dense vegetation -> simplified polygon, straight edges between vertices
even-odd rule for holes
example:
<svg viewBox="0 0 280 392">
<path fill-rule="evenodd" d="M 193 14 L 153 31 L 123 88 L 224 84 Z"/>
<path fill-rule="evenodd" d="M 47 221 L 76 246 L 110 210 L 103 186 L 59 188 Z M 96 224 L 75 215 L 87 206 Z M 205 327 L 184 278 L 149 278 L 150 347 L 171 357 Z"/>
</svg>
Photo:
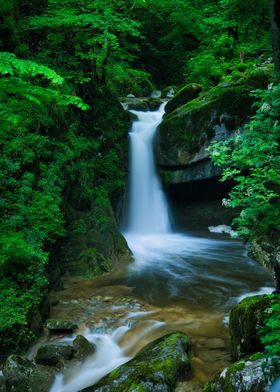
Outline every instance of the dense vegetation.
<svg viewBox="0 0 280 392">
<path fill-rule="evenodd" d="M 0 271 L 1 275 L 0 344 L 6 347 L 16 347 L 29 342 L 32 337 L 30 330 L 31 316 L 40 304 L 48 286 L 47 267 L 58 239 L 65 235 L 65 216 L 63 208 L 68 189 L 75 183 L 79 186 L 80 198 L 95 200 L 94 218 L 102 231 L 107 218 L 104 210 L 117 191 L 123 186 L 124 176 L 123 153 L 124 129 L 128 126 L 115 97 L 133 93 L 139 95 L 149 94 L 153 88 L 169 86 L 181 87 L 188 82 L 200 83 L 206 89 L 237 76 L 241 72 L 253 72 L 258 61 L 264 61 L 272 55 L 270 47 L 270 17 L 268 0 L 192 0 L 50 0 L 46 1 L 4 0 L 1 4 L 0 51 L 1 174 Z M 227 166 L 224 178 L 232 177 L 238 182 L 231 195 L 229 205 L 242 207 L 242 212 L 236 220 L 240 232 L 245 235 L 260 233 L 274 235 L 280 228 L 279 205 L 279 110 L 279 86 L 276 84 L 266 91 L 254 92 L 258 112 L 247 127 L 247 131 L 222 145 L 214 146 L 213 158 L 216 163 Z M 259 53 L 256 48 L 267 50 Z"/>
</svg>

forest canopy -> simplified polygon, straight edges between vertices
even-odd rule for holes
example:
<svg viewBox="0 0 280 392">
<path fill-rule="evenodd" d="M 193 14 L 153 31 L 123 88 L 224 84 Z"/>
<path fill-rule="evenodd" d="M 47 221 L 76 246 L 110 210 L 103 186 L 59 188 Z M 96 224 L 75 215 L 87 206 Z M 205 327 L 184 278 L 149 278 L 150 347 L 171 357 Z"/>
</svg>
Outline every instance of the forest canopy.
<svg viewBox="0 0 280 392">
<path fill-rule="evenodd" d="M 0 144 L 1 148 L 0 171 L 1 180 L 0 263 L 1 282 L 0 287 L 0 344 L 7 348 L 28 344 L 34 337 L 31 327 L 32 314 L 40 305 L 49 287 L 48 267 L 58 240 L 66 234 L 65 195 L 73 183 L 78 184 L 81 198 L 92 198 L 96 205 L 94 219 L 103 231 L 108 221 L 104 211 L 124 185 L 125 171 L 122 139 L 129 122 L 115 113 L 120 113 L 119 97 L 132 93 L 137 96 L 149 95 L 153 89 L 173 86 L 178 89 L 188 83 L 199 83 L 206 90 L 221 83 L 227 83 L 245 73 L 254 72 L 260 62 L 272 63 L 270 2 L 266 0 L 46 0 L 2 0 L 0 6 L 1 21 L 0 32 Z M 279 206 L 279 126 L 277 122 L 280 113 L 279 102 L 279 86 L 266 91 L 255 92 L 258 112 L 247 127 L 248 133 L 240 142 L 238 149 L 231 150 L 232 142 L 214 146 L 214 162 L 226 167 L 224 178 L 231 177 L 238 182 L 231 195 L 231 206 L 242 206 L 245 212 L 235 221 L 241 234 L 249 235 L 273 233 L 280 229 Z M 260 158 L 261 153 L 271 153 L 271 159 L 268 166 Z M 251 188 L 258 194 L 258 203 L 252 204 L 249 192 Z M 255 151 L 248 141 L 249 136 L 263 147 Z M 251 174 L 247 177 L 239 175 L 245 167 Z M 262 109 L 265 102 L 273 109 L 266 112 Z"/>
</svg>

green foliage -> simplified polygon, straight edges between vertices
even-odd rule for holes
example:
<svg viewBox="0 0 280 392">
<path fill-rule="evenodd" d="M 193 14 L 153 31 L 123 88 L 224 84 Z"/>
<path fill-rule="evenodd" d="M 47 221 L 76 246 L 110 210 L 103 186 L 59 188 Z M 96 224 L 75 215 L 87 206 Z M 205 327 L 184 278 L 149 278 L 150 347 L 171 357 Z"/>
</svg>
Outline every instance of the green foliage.
<svg viewBox="0 0 280 392">
<path fill-rule="evenodd" d="M 236 133 L 234 137 L 224 142 L 213 144 L 211 148 L 213 163 L 224 168 L 222 180 L 234 179 L 235 185 L 232 190 L 227 205 L 231 207 L 237 207 L 241 210 L 234 223 L 239 235 L 246 237 L 253 235 L 272 234 L 280 229 L 280 196 L 279 192 L 280 176 L 279 134 L 280 130 L 279 120 L 280 110 L 280 85 L 275 85 L 264 91 L 260 90 L 253 93 L 258 101 L 256 105 L 258 109 L 256 114 L 245 128 L 245 132 L 240 131 Z"/>
<path fill-rule="evenodd" d="M 76 106 L 85 110 L 88 106 L 79 98 L 65 94 L 63 90 L 63 79 L 52 70 L 35 62 L 17 59 L 15 55 L 3 51 L 0 55 L 0 114 L 1 118 L 0 139 L 1 156 L 0 161 L 0 180 L 1 184 L 0 197 L 1 218 L 0 225 L 0 271 L 1 277 L 0 290 L 1 294 L 0 325 L 1 336 L 0 344 L 4 347 L 14 344 L 27 344 L 33 336 L 28 327 L 32 310 L 39 305 L 47 285 L 45 267 L 48 260 L 47 247 L 64 233 L 62 212 L 60 207 L 62 202 L 61 194 L 64 184 L 62 169 L 66 162 L 72 159 L 74 155 L 67 145 L 50 134 L 62 126 L 58 121 L 59 107 Z"/>
<path fill-rule="evenodd" d="M 95 1 L 50 0 L 44 13 L 27 19 L 25 25 L 25 29 L 42 31 L 46 32 L 46 40 L 39 46 L 41 58 L 46 61 L 53 59 L 55 66 L 59 68 L 66 78 L 80 84 L 99 85 L 103 83 L 113 88 L 115 82 L 120 83 L 127 78 L 127 72 L 131 74 L 130 65 L 138 48 L 134 41 L 139 35 L 139 24 L 129 17 L 129 2 L 123 1 L 93 0 Z"/>
<path fill-rule="evenodd" d="M 200 43 L 197 49 L 188 54 L 185 71 L 185 76 L 189 82 L 195 82 L 203 84 L 207 87 L 219 83 L 225 75 L 240 64 L 240 54 L 245 57 L 245 62 L 250 61 L 255 57 L 254 63 L 258 62 L 256 48 L 265 48 L 269 47 L 269 0 L 261 0 L 245 2 L 240 0 L 220 0 L 206 5 L 201 11 L 201 18 L 200 31 L 202 32 L 199 38 Z"/>
<path fill-rule="evenodd" d="M 280 355 L 280 305 L 279 301 L 274 304 L 270 305 L 272 306 L 265 311 L 267 315 L 264 321 L 264 325 L 261 331 L 261 340 L 265 347 L 266 351 L 269 355 Z M 271 298 L 274 299 L 279 300 L 279 296 L 275 295 L 271 295 Z"/>
</svg>

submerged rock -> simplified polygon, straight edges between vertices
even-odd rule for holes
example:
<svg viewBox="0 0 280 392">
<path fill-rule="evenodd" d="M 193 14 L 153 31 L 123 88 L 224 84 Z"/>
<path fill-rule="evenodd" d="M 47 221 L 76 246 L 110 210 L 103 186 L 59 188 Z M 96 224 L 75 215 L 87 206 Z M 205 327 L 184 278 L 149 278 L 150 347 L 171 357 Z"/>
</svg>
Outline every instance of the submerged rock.
<svg viewBox="0 0 280 392">
<path fill-rule="evenodd" d="M 89 356 L 93 354 L 94 354 L 95 350 L 96 349 L 94 345 L 89 342 L 84 336 L 80 335 L 78 335 L 74 340 L 73 342 L 74 358 L 79 360 L 83 360 Z"/>
<path fill-rule="evenodd" d="M 230 366 L 217 375 L 214 380 L 205 386 L 202 392 L 269 392 L 270 388 L 274 382 L 280 375 L 280 357 L 278 356 L 267 358 L 263 357 L 240 361 Z"/>
<path fill-rule="evenodd" d="M 8 357 L 3 370 L 3 373 L 6 379 L 6 385 L 8 391 L 17 392 L 48 392 L 53 382 L 54 376 L 54 372 L 50 369 L 43 366 L 33 364 L 32 362 L 25 358 L 23 358 L 17 355 L 12 355 Z"/>
<path fill-rule="evenodd" d="M 230 315 L 230 320 L 229 324 L 231 340 L 231 352 L 233 360 L 237 360 L 246 355 L 254 353 L 263 349 L 263 346 L 259 337 L 259 332 L 266 314 L 265 310 L 270 307 L 271 301 L 276 301 L 271 299 L 265 295 L 260 295 L 258 296 L 248 297 L 244 299 L 238 304 L 232 308 Z"/>
<path fill-rule="evenodd" d="M 47 327 L 49 331 L 54 332 L 69 331 L 71 332 L 77 329 L 78 328 L 78 324 L 76 322 L 69 320 L 49 319 L 46 322 L 46 327 Z"/>
<path fill-rule="evenodd" d="M 190 361 L 187 353 L 189 349 L 189 338 L 182 333 L 173 333 L 161 338 L 145 347 L 134 359 L 116 369 L 107 376 L 96 385 L 90 388 L 85 391 L 106 392 L 168 392 L 173 390 L 179 378 L 185 375 L 190 369 Z"/>
<path fill-rule="evenodd" d="M 53 366 L 57 364 L 62 360 L 65 359 L 67 360 L 71 358 L 73 354 L 73 348 L 70 346 L 65 345 L 61 345 L 45 344 L 39 348 L 35 359 L 36 363 L 44 365 Z"/>
</svg>

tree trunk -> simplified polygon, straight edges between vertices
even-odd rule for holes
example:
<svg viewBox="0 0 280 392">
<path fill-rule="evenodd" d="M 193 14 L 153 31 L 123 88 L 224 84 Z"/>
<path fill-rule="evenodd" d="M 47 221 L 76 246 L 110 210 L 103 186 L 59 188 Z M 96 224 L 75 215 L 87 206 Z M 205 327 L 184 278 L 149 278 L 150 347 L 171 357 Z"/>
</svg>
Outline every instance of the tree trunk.
<svg viewBox="0 0 280 392">
<path fill-rule="evenodd" d="M 280 77 L 280 1 L 278 0 L 271 0 L 272 2 L 272 40 L 273 54 L 275 65 L 275 67 L 278 78 Z"/>
</svg>

